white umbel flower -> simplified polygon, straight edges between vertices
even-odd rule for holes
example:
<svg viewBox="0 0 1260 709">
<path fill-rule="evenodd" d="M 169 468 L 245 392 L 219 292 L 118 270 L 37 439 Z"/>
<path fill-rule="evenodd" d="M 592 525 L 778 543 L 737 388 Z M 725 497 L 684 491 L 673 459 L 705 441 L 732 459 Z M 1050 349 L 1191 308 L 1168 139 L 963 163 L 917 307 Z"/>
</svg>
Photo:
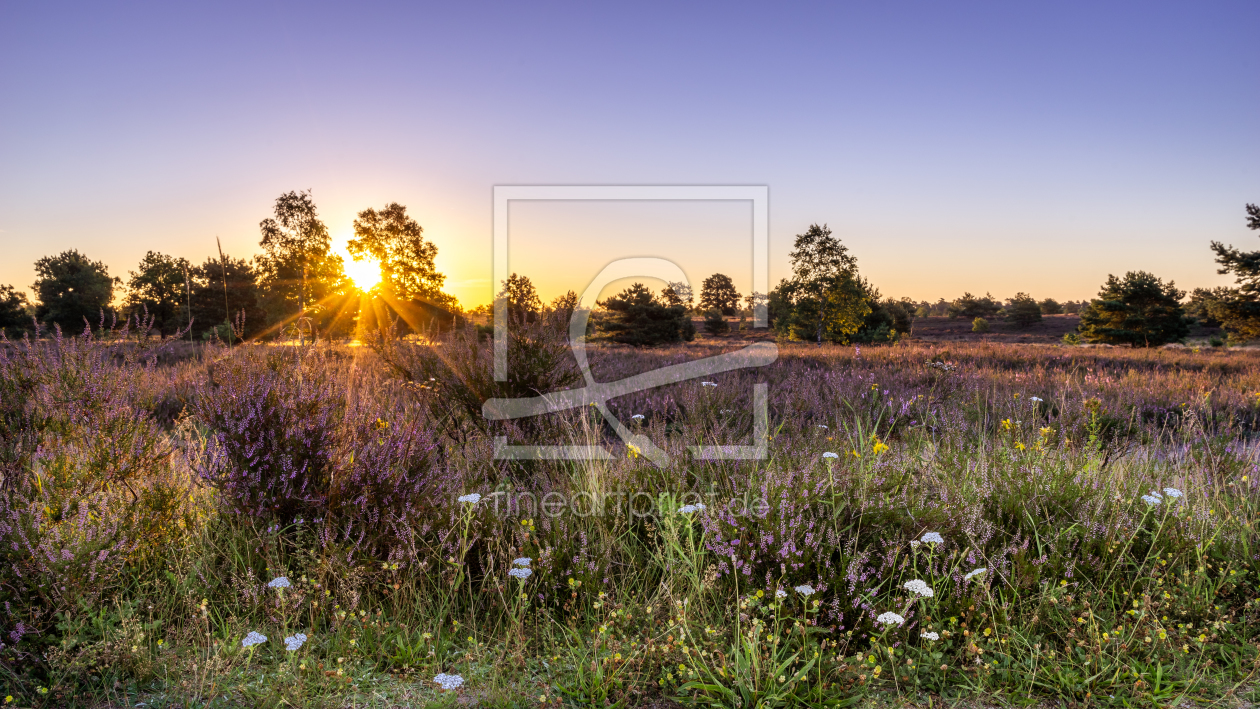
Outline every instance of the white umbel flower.
<svg viewBox="0 0 1260 709">
<path fill-rule="evenodd" d="M 1175 488 L 1167 487 L 1163 489 L 1164 494 L 1171 498 L 1175 499 L 1183 497 L 1183 492 Z"/>
<path fill-rule="evenodd" d="M 928 640 L 935 641 L 939 640 L 939 634 L 935 632 L 925 632 L 920 636 Z"/>
<path fill-rule="evenodd" d="M 1149 495 L 1144 495 L 1140 498 L 1149 506 L 1153 506 L 1158 505 L 1162 502 L 1162 498 L 1157 496 Z"/>
<path fill-rule="evenodd" d="M 481 499 L 481 495 L 478 493 L 471 493 L 469 494 L 463 495 L 457 498 L 457 501 L 463 503 L 476 505 Z"/>
<path fill-rule="evenodd" d="M 526 557 L 522 557 L 516 559 L 512 562 L 513 566 L 522 567 L 530 567 L 532 562 L 532 558 Z"/>
<path fill-rule="evenodd" d="M 776 589 L 775 594 L 776 598 L 782 599 L 787 596 L 787 592 L 782 589 Z"/>
<path fill-rule="evenodd" d="M 523 581 L 533 574 L 531 568 L 518 568 L 520 567 L 511 569 L 508 573 L 509 576 L 519 579 Z"/>
<path fill-rule="evenodd" d="M 718 387 L 717 383 L 709 381 L 702 381 L 701 384 L 705 387 Z"/>
<path fill-rule="evenodd" d="M 285 645 L 287 650 L 291 652 L 296 651 L 306 642 L 307 636 L 301 632 L 285 638 Z"/>
<path fill-rule="evenodd" d="M 274 579 L 267 584 L 268 587 L 275 589 L 282 589 L 291 587 L 291 584 L 287 577 L 282 576 Z"/>
<path fill-rule="evenodd" d="M 452 690 L 458 688 L 464 684 L 464 678 L 457 674 L 452 674 L 440 673 L 434 677 L 433 681 L 445 690 Z"/>
<path fill-rule="evenodd" d="M 684 514 L 690 514 L 701 511 L 704 511 L 707 507 L 702 503 L 685 505 L 679 508 L 679 513 Z"/>
<path fill-rule="evenodd" d="M 978 575 L 987 572 L 987 567 L 981 567 L 971 571 L 964 575 L 964 580 L 969 580 Z"/>
<path fill-rule="evenodd" d="M 903 587 L 919 596 L 929 598 L 934 596 L 934 591 L 922 580 L 917 579 L 906 582 Z"/>
<path fill-rule="evenodd" d="M 814 594 L 815 590 L 812 586 L 808 585 L 800 585 L 793 588 L 797 593 L 803 596 L 807 597 Z"/>
<path fill-rule="evenodd" d="M 881 614 L 877 617 L 876 621 L 881 624 L 890 626 L 893 625 L 902 625 L 905 621 L 904 617 L 896 613 L 890 611 Z"/>
<path fill-rule="evenodd" d="M 839 455 L 834 452 L 825 452 L 822 454 L 822 458 L 827 459 L 838 459 Z"/>
<path fill-rule="evenodd" d="M 927 532 L 922 536 L 921 541 L 926 543 L 941 544 L 944 542 L 943 538 L 938 532 Z"/>
<path fill-rule="evenodd" d="M 246 648 L 261 644 L 267 641 L 267 637 L 264 635 L 255 631 L 250 631 L 242 642 L 242 646 Z"/>
<path fill-rule="evenodd" d="M 645 416 L 641 414 L 636 414 L 631 416 L 632 419 L 637 420 L 642 420 L 646 417 Z"/>
</svg>

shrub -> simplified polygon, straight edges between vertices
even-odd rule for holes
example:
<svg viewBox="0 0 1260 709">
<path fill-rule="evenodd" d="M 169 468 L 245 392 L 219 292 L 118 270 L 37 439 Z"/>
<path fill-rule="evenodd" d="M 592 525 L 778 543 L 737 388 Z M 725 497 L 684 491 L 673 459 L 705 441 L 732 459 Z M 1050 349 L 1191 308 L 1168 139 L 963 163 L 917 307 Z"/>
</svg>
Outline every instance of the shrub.
<svg viewBox="0 0 1260 709">
<path fill-rule="evenodd" d="M 968 292 L 950 304 L 948 310 L 948 317 L 953 318 L 963 317 L 968 318 L 981 318 L 995 316 L 1002 310 L 1002 306 L 989 294 L 983 297 L 976 297 Z"/>
<path fill-rule="evenodd" d="M 1027 327 L 1042 320 L 1042 308 L 1030 295 L 1021 292 L 1011 299 L 1004 311 L 1004 318 L 1018 327 Z"/>
<path fill-rule="evenodd" d="M 978 317 L 973 320 L 972 331 L 978 333 L 986 333 L 990 331 L 990 325 L 986 319 Z"/>
<path fill-rule="evenodd" d="M 706 332 L 712 335 L 717 335 L 726 333 L 730 331 L 730 327 L 729 323 L 725 318 L 721 310 L 714 309 L 706 312 L 703 326 Z"/>
<path fill-rule="evenodd" d="M 1176 289 L 1173 282 L 1164 283 L 1152 274 L 1140 271 L 1127 273 L 1122 280 L 1111 274 L 1096 298 L 1083 312 L 1078 330 L 1085 341 L 1144 347 L 1154 347 L 1184 339 L 1189 333 L 1189 326 L 1179 302 L 1185 293 Z"/>
<path fill-rule="evenodd" d="M 1046 315 L 1063 314 L 1063 307 L 1058 302 L 1051 298 L 1046 298 L 1039 303 L 1040 312 Z"/>
<path fill-rule="evenodd" d="M 619 294 L 599 304 L 609 312 L 599 328 L 613 342 L 638 346 L 652 346 L 677 342 L 691 338 L 695 332 L 684 306 L 667 306 L 658 301 L 646 287 L 638 282 Z"/>
<path fill-rule="evenodd" d="M 271 351 L 248 348 L 213 365 L 204 392 L 192 402 L 191 412 L 211 432 L 207 455 L 198 465 L 198 473 L 221 492 L 223 503 L 235 513 L 285 520 L 321 517 L 326 511 L 337 453 L 336 436 L 337 423 L 344 418 L 345 398 L 333 375 L 328 351 L 320 347 L 282 348 Z"/>
</svg>

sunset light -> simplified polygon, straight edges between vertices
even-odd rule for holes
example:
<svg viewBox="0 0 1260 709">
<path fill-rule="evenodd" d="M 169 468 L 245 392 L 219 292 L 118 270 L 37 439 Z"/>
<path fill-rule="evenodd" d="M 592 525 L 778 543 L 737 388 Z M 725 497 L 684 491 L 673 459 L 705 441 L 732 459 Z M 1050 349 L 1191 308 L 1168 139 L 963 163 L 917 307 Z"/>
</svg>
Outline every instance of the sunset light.
<svg viewBox="0 0 1260 709">
<path fill-rule="evenodd" d="M 369 291 L 376 287 L 381 281 L 381 273 L 378 261 L 365 258 L 361 260 L 345 259 L 344 268 L 346 275 L 350 277 L 356 287 L 363 291 Z"/>
</svg>

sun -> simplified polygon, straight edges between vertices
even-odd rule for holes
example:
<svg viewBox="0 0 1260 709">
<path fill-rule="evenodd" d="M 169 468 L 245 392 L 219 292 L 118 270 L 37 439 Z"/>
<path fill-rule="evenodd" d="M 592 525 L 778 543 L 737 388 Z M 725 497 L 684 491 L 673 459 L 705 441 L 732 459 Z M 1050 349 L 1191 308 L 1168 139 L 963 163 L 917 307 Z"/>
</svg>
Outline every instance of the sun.
<svg viewBox="0 0 1260 709">
<path fill-rule="evenodd" d="M 356 260 L 350 259 L 345 262 L 345 272 L 359 289 L 366 292 L 370 290 L 381 282 L 381 270 L 378 262 L 370 259 Z"/>
</svg>

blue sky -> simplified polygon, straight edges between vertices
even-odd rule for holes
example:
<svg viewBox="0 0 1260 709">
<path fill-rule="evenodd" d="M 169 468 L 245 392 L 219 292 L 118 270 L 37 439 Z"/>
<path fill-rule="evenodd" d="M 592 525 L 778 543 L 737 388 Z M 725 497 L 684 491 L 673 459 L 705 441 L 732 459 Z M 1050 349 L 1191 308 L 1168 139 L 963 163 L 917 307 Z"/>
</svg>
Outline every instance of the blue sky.
<svg viewBox="0 0 1260 709">
<path fill-rule="evenodd" d="M 887 295 L 933 300 L 972 291 L 1075 299 L 1092 296 L 1109 273 L 1147 269 L 1186 288 L 1229 283 L 1216 273 L 1207 242 L 1215 239 L 1260 249 L 1245 225 L 1243 205 L 1260 199 L 1260 5 L 1254 2 L 695 4 L 251 3 L 119 5 L 34 3 L 0 4 L 0 281 L 29 290 L 37 257 L 76 247 L 124 276 L 150 248 L 200 261 L 213 252 L 215 235 L 236 256 L 257 252 L 258 223 L 283 191 L 311 188 L 334 237 L 344 241 L 357 210 L 402 201 L 436 243 L 453 293 L 469 306 L 490 299 L 491 187 L 496 184 L 769 184 L 772 281 L 787 274 L 792 237 L 813 222 L 827 222 L 857 256 L 863 273 Z M 712 270 L 736 270 L 728 237 L 680 218 L 673 238 L 713 254 Z M 585 285 L 558 245 L 555 257 L 527 260 L 546 295 Z M 617 257 L 625 236 L 590 234 L 591 248 Z M 550 254 L 543 223 L 530 247 Z M 711 267 L 699 261 L 687 274 L 698 282 Z M 556 245 L 574 242 L 558 220 Z"/>
</svg>

